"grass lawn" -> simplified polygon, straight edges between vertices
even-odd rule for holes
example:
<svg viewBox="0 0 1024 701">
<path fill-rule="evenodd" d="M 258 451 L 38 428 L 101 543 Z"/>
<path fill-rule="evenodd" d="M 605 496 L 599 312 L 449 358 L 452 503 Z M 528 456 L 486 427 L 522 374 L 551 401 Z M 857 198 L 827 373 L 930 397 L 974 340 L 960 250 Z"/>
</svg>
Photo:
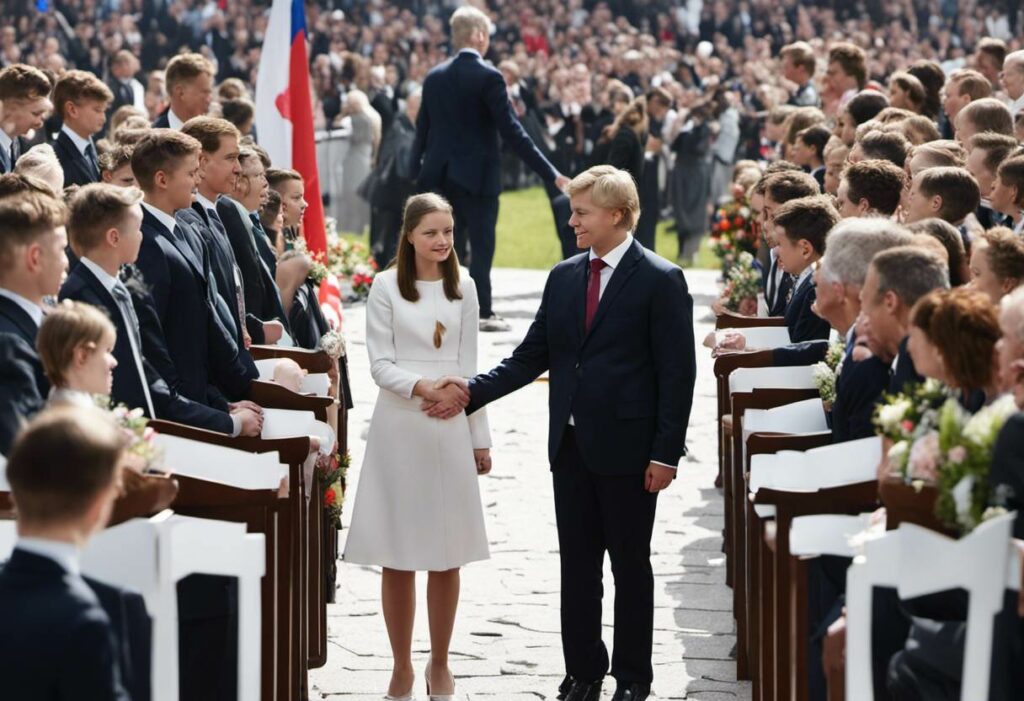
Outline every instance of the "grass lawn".
<svg viewBox="0 0 1024 701">
<path fill-rule="evenodd" d="M 506 192 L 501 195 L 499 215 L 497 225 L 497 241 L 494 267 L 508 268 L 549 269 L 561 259 L 560 247 L 547 197 L 542 187 L 535 187 L 523 190 Z M 678 254 L 678 238 L 667 230 L 668 222 L 660 222 L 657 228 L 656 249 L 658 254 L 671 261 L 675 261 Z M 705 238 L 697 256 L 696 267 L 717 269 L 718 265 Z"/>
</svg>

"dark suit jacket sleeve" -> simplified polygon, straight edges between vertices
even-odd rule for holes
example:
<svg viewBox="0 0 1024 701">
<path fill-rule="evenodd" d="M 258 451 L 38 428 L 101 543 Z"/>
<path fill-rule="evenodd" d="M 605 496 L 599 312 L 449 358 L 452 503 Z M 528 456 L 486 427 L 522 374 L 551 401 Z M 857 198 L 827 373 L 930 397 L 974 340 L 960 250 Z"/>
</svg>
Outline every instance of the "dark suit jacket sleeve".
<svg viewBox="0 0 1024 701">
<path fill-rule="evenodd" d="M 416 179 L 419 175 L 422 159 L 426 146 L 426 139 L 431 125 L 425 103 L 419 110 L 415 127 L 415 134 L 406 164 L 410 179 Z M 424 81 L 423 100 L 425 102 L 427 86 L 430 76 Z"/>
<path fill-rule="evenodd" d="M 169 386 L 148 361 L 143 360 L 155 412 L 159 418 L 231 435 L 234 428 L 233 421 L 228 413 L 191 400 L 179 394 Z"/>
<path fill-rule="evenodd" d="M 479 374 L 470 381 L 471 402 L 465 411 L 469 414 L 533 381 L 549 368 L 546 310 L 551 288 L 551 277 L 549 277 L 542 298 L 540 307 L 524 339 L 509 358 L 504 360 L 490 372 Z"/>
<path fill-rule="evenodd" d="M 519 157 L 539 176 L 546 181 L 554 181 L 557 176 L 557 172 L 554 167 L 544 156 L 526 133 L 516 117 L 509 99 L 506 86 L 500 72 L 496 70 L 489 70 L 486 80 L 484 99 L 505 144 L 512 148 Z"/>
<path fill-rule="evenodd" d="M 122 684 L 117 656 L 109 622 L 100 609 L 87 614 L 81 620 L 69 623 L 72 627 L 67 640 L 67 648 L 62 654 L 54 651 L 60 660 L 58 685 L 59 689 L 58 698 L 79 698 L 94 701 L 130 701 Z"/>
<path fill-rule="evenodd" d="M 639 140 L 629 127 L 623 126 L 612 140 L 608 158 L 608 164 L 619 169 L 625 170 L 633 176 L 635 182 L 639 185 L 642 173 L 636 171 L 638 166 L 642 167 L 643 163 L 642 145 Z"/>
<path fill-rule="evenodd" d="M 39 392 L 31 359 L 33 351 L 23 340 L 11 334 L 1 334 L 0 339 L 0 454 L 7 455 L 15 437 L 24 422 L 43 407 L 44 401 Z"/>
<path fill-rule="evenodd" d="M 828 340 L 819 339 L 805 342 L 792 344 L 772 349 L 772 365 L 781 367 L 810 365 L 824 360 L 828 347 Z"/>
<path fill-rule="evenodd" d="M 657 430 L 652 448 L 651 460 L 675 466 L 685 451 L 686 434 L 692 403 L 696 374 L 696 366 L 692 316 L 693 303 L 682 270 L 673 267 L 661 280 L 654 295 L 651 315 L 651 346 L 658 384 Z"/>
<path fill-rule="evenodd" d="M 801 342 L 820 339 L 828 339 L 831 329 L 829 323 L 814 313 L 812 309 L 812 305 L 816 299 L 816 289 L 812 288 L 800 301 L 800 308 L 796 310 L 795 322 L 790 329 L 791 339 L 795 342 Z"/>
<path fill-rule="evenodd" d="M 210 377 L 216 379 L 219 388 L 229 400 L 236 401 L 247 397 L 253 380 L 257 379 L 259 374 L 248 351 L 238 347 L 230 333 L 211 310 L 208 315 L 208 333 L 210 357 Z M 218 400 L 216 406 L 221 407 Z"/>
<path fill-rule="evenodd" d="M 1013 532 L 1014 537 L 1019 539 L 1024 538 L 1024 413 L 1018 413 L 1008 419 L 1000 431 L 994 447 L 989 478 L 993 499 L 1005 503 L 994 505 L 1001 505 L 1009 511 L 1017 511 Z"/>
</svg>

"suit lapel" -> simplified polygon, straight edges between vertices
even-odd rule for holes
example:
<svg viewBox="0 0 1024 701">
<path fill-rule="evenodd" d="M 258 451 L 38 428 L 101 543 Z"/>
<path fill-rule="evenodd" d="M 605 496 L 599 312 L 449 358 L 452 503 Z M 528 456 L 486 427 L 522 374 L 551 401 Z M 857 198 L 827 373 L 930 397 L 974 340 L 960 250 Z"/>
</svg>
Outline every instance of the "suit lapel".
<svg viewBox="0 0 1024 701">
<path fill-rule="evenodd" d="M 586 310 L 586 295 L 589 278 L 589 256 L 586 254 L 582 254 L 574 276 L 576 290 L 574 290 L 575 299 L 576 327 L 580 344 L 581 346 L 586 336 L 585 322 Z"/>
<path fill-rule="evenodd" d="M 0 296 L 0 315 L 5 316 L 14 324 L 22 336 L 23 340 L 27 342 L 34 350 L 38 328 L 31 317 L 17 304 L 8 298 Z"/>
<path fill-rule="evenodd" d="M 640 244 L 634 240 L 631 246 L 615 269 L 602 295 L 588 334 L 583 343 L 593 335 L 594 331 L 599 325 L 606 314 L 609 307 L 614 304 L 615 300 L 637 268 L 637 264 L 643 256 L 643 250 Z"/>
<path fill-rule="evenodd" d="M 199 276 L 201 279 L 205 279 L 203 267 L 195 258 L 195 254 L 191 247 L 187 242 L 170 232 L 167 231 L 165 226 L 148 212 L 144 212 L 144 224 L 147 218 L 149 223 L 159 235 L 167 239 L 192 268 L 195 274 Z M 181 228 L 181 224 L 176 222 L 176 226 Z M 184 231 L 182 235 L 187 235 Z"/>
</svg>

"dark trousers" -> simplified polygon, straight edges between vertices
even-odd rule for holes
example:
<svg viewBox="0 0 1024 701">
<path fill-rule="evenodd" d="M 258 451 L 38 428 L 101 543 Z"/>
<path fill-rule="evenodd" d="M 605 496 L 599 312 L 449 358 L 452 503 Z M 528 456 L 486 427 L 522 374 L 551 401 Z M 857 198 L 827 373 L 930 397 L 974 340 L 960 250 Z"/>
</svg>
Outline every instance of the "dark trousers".
<svg viewBox="0 0 1024 701">
<path fill-rule="evenodd" d="M 639 191 L 641 214 L 636 230 L 636 239 L 648 250 L 654 251 L 656 242 L 656 227 L 660 216 L 658 181 L 658 161 L 654 159 L 645 159 L 644 164 L 643 178 L 639 186 Z"/>
<path fill-rule="evenodd" d="M 460 185 L 447 179 L 440 193 L 447 198 L 454 208 L 455 232 L 455 251 L 463 262 L 468 257 L 470 274 L 476 285 L 478 294 L 481 319 L 493 315 L 490 274 L 495 251 L 496 239 L 495 231 L 499 205 L 499 197 L 473 195 Z"/>
<path fill-rule="evenodd" d="M 553 465 L 553 483 L 561 562 L 561 625 L 563 650 L 567 672 L 575 678 L 587 682 L 602 679 L 608 670 L 609 658 L 602 637 L 603 562 L 606 550 L 610 556 L 615 585 L 613 655 L 611 661 L 611 674 L 621 686 L 633 683 L 650 684 L 653 678 L 652 658 L 654 600 L 654 580 L 650 557 L 650 545 L 658 496 L 644 490 L 644 475 L 610 476 L 597 474 L 586 468 L 578 448 L 574 428 L 568 427 Z"/>
<path fill-rule="evenodd" d="M 378 268 L 382 270 L 386 268 L 394 258 L 397 252 L 397 246 L 401 228 L 403 213 L 402 207 L 375 207 L 372 212 L 370 237 L 371 241 L 371 251 Z"/>
<path fill-rule="evenodd" d="M 179 581 L 177 587 L 179 606 L 179 697 L 191 701 L 218 701 L 237 698 L 238 664 L 238 599 L 237 578 L 194 574 Z"/>
</svg>

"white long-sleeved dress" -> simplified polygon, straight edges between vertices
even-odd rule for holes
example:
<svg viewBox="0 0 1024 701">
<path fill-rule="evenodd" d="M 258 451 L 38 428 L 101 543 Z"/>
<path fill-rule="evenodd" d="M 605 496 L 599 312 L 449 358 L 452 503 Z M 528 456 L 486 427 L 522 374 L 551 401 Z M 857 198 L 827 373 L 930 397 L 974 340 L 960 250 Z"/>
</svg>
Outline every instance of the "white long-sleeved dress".
<svg viewBox="0 0 1024 701">
<path fill-rule="evenodd" d="M 420 409 L 421 400 L 412 396 L 416 381 L 450 375 L 469 377 L 476 373 L 479 310 L 475 285 L 465 269 L 461 271 L 461 300 L 448 301 L 441 282 L 416 282 L 421 299 L 410 303 L 399 293 L 396 270 L 390 269 L 375 276 L 367 304 L 367 343 L 373 379 L 380 389 L 371 422 L 343 559 L 348 562 L 408 571 L 443 571 L 490 557 L 473 450 L 490 447 L 489 429 L 485 410 L 444 420 L 427 417 Z M 437 321 L 445 327 L 440 349 L 433 346 Z"/>
</svg>

